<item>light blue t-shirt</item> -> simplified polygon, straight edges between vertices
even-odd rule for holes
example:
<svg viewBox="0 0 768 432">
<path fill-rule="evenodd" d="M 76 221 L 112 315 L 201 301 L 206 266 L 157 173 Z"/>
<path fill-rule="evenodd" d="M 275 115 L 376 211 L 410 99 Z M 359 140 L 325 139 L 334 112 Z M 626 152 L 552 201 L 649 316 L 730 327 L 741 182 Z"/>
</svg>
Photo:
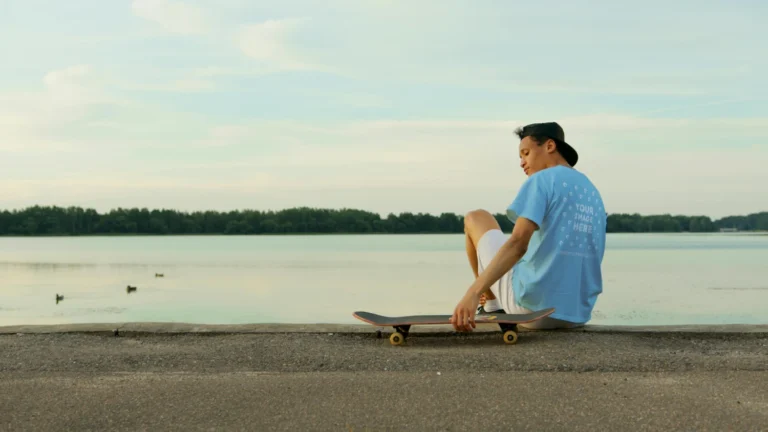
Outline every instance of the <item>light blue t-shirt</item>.
<svg viewBox="0 0 768 432">
<path fill-rule="evenodd" d="M 602 198 L 598 190 L 586 176 L 572 168 L 564 166 L 557 166 L 539 171 L 528 178 L 507 210 L 507 216 L 514 223 L 520 216 L 535 222 L 539 227 L 530 240 L 527 252 L 513 268 L 512 282 L 518 304 L 533 311 L 553 307 L 557 310 L 550 317 L 576 323 L 585 323 L 590 320 L 597 297 L 602 291 L 602 280 L 601 265 L 604 254 L 607 216 Z"/>
</svg>

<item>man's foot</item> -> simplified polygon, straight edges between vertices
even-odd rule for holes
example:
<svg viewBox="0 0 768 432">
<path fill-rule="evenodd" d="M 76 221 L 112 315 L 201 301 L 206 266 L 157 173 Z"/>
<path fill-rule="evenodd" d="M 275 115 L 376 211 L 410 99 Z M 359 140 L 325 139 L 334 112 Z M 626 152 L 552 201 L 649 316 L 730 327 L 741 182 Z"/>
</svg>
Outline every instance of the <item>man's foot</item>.
<svg viewBox="0 0 768 432">
<path fill-rule="evenodd" d="M 492 314 L 505 313 L 498 299 L 488 300 L 487 299 L 481 303 L 477 310 L 476 315 L 483 315 Z M 490 311 L 486 310 L 490 309 Z"/>
<path fill-rule="evenodd" d="M 504 309 L 494 310 L 496 311 L 486 312 L 481 305 L 477 307 L 477 313 L 476 311 L 475 316 L 482 315 L 490 315 L 504 313 Z"/>
<path fill-rule="evenodd" d="M 486 315 L 497 314 L 502 314 L 507 313 L 502 309 L 494 310 L 490 312 L 486 312 L 483 306 L 482 305 L 478 307 L 476 314 L 476 316 Z"/>
</svg>

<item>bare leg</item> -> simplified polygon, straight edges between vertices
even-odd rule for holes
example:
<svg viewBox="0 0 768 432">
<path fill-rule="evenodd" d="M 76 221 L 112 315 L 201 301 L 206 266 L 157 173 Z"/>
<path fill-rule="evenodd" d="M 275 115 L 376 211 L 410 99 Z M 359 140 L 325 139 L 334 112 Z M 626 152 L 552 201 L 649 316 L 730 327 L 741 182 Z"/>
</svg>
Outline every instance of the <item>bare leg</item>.
<svg viewBox="0 0 768 432">
<path fill-rule="evenodd" d="M 466 249 L 468 258 L 475 278 L 479 277 L 479 266 L 476 248 L 468 232 L 465 236 L 466 240 Z"/>
<path fill-rule="evenodd" d="M 466 250 L 467 254 L 475 279 L 479 276 L 479 266 L 476 248 L 469 234 L 466 234 Z M 480 299 L 480 305 L 484 306 L 487 300 L 492 300 L 496 298 L 491 291 L 486 294 L 481 294 Z"/>
<path fill-rule="evenodd" d="M 482 210 L 475 210 L 467 214 L 464 219 L 466 238 L 466 249 L 468 258 L 475 277 L 476 279 L 479 275 L 479 266 L 477 254 L 477 244 L 484 234 L 490 230 L 495 229 L 501 229 L 493 215 L 486 211 Z M 481 297 L 481 304 L 485 304 L 485 300 L 493 300 L 497 297 L 488 289 Z"/>
</svg>

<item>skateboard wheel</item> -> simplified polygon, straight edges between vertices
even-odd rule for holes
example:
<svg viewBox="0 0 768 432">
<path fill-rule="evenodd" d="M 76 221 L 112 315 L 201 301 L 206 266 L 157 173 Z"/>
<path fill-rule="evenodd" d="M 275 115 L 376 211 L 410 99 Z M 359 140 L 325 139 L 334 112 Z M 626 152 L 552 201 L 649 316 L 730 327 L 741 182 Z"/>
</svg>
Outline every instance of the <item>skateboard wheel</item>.
<svg viewBox="0 0 768 432">
<path fill-rule="evenodd" d="M 401 345 L 404 341 L 404 335 L 399 332 L 394 332 L 390 337 L 390 343 L 393 345 Z"/>
<path fill-rule="evenodd" d="M 503 334 L 504 341 L 505 343 L 510 344 L 514 344 L 517 342 L 518 336 L 516 332 L 511 330 L 508 331 Z"/>
</svg>

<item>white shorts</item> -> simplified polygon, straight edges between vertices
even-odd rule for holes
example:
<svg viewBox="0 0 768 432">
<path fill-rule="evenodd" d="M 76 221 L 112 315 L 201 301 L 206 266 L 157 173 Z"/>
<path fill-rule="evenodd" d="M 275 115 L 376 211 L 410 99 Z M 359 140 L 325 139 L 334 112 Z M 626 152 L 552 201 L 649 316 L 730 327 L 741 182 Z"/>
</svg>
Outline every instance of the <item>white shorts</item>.
<svg viewBox="0 0 768 432">
<path fill-rule="evenodd" d="M 493 229 L 488 231 L 481 237 L 476 246 L 478 261 L 478 273 L 482 273 L 488 266 L 498 251 L 509 238 L 499 229 Z M 499 301 L 505 312 L 511 314 L 524 314 L 531 313 L 532 311 L 517 304 L 512 283 L 512 278 L 513 270 L 510 270 L 491 286 L 491 290 L 494 295 Z M 548 317 L 529 323 L 518 325 L 521 327 L 532 329 L 541 329 L 572 328 L 578 326 L 573 323 L 556 319 L 549 317 Z"/>
</svg>

